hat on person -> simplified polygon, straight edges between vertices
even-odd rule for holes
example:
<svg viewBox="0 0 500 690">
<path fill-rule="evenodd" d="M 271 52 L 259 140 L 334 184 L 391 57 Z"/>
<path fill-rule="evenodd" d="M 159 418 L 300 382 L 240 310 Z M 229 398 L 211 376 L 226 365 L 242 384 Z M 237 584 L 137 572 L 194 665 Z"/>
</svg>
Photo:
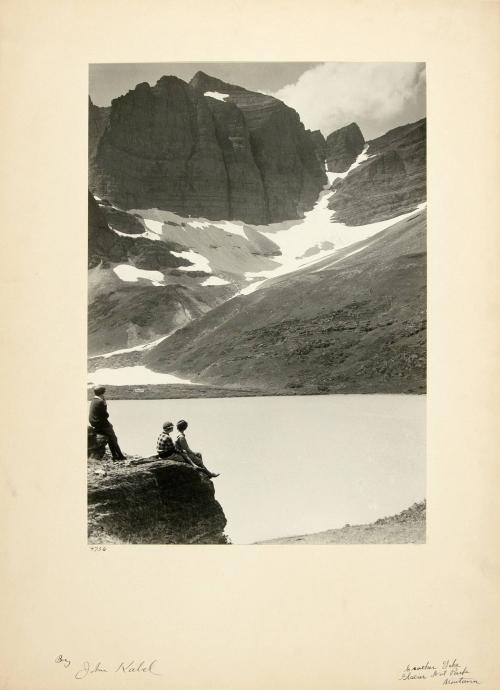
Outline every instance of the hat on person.
<svg viewBox="0 0 500 690">
<path fill-rule="evenodd" d="M 170 427 L 174 427 L 173 423 L 169 421 L 167 421 L 163 423 L 163 429 L 165 429 L 165 430 Z"/>
<path fill-rule="evenodd" d="M 100 385 L 95 387 L 94 386 L 94 391 L 95 395 L 99 395 L 103 394 L 106 390 L 106 389 L 104 386 Z"/>
</svg>

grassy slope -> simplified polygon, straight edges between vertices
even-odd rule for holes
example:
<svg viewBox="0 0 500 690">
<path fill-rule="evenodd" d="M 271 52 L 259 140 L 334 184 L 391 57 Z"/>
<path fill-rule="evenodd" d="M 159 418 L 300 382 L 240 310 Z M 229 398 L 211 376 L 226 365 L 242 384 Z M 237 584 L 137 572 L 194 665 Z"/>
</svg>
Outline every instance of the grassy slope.
<svg viewBox="0 0 500 690">
<path fill-rule="evenodd" d="M 272 539 L 256 543 L 265 544 L 376 544 L 385 543 L 390 544 L 425 543 L 426 535 L 426 501 L 416 504 L 394 516 L 382 518 L 371 524 L 357 525 L 346 525 L 340 529 L 328 530 L 312 534 L 302 535 Z"/>
<path fill-rule="evenodd" d="M 313 267 L 276 280 L 255 293 L 230 300 L 183 328 L 147 354 L 145 364 L 155 370 L 175 373 L 196 382 L 218 385 L 230 384 L 266 390 L 280 388 L 304 392 L 387 393 L 425 393 L 426 303 L 426 214 L 422 213 L 395 225 L 359 246 L 369 245 L 363 251 L 349 256 L 359 245 L 353 246 Z"/>
</svg>

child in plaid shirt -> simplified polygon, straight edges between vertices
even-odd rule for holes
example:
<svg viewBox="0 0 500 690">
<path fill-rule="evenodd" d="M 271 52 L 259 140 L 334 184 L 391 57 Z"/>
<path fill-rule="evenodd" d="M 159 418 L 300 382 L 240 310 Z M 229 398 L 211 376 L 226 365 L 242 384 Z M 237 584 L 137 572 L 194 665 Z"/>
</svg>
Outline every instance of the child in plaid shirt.
<svg viewBox="0 0 500 690">
<path fill-rule="evenodd" d="M 173 423 L 168 421 L 163 424 L 163 430 L 160 434 L 158 438 L 156 448 L 157 456 L 162 459 L 167 458 L 174 454 L 176 451 L 174 444 L 169 434 L 173 431 L 174 427 Z"/>
</svg>

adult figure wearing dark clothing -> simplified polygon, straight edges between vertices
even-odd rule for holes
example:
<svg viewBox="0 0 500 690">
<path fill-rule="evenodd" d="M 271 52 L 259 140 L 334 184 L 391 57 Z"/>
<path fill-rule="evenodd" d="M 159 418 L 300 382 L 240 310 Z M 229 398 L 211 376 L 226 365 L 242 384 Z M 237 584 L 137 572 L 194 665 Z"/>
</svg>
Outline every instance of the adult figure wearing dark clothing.
<svg viewBox="0 0 500 690">
<path fill-rule="evenodd" d="M 94 387 L 94 397 L 90 403 L 89 418 L 89 422 L 96 432 L 106 437 L 108 442 L 109 448 L 112 456 L 114 460 L 124 460 L 125 458 L 119 446 L 117 437 L 115 433 L 112 425 L 109 421 L 109 414 L 107 411 L 107 404 L 104 395 L 106 389 L 102 386 Z"/>
</svg>

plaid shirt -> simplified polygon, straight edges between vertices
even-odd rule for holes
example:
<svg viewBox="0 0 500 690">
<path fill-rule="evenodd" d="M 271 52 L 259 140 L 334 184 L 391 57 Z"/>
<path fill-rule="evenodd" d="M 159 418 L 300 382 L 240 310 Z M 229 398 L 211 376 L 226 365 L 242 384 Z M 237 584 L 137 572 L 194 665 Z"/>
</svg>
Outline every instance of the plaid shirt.
<svg viewBox="0 0 500 690">
<path fill-rule="evenodd" d="M 163 431 L 159 436 L 157 442 L 156 449 L 157 453 L 164 453 L 173 454 L 174 450 L 174 445 L 172 440 L 169 435 Z"/>
</svg>

